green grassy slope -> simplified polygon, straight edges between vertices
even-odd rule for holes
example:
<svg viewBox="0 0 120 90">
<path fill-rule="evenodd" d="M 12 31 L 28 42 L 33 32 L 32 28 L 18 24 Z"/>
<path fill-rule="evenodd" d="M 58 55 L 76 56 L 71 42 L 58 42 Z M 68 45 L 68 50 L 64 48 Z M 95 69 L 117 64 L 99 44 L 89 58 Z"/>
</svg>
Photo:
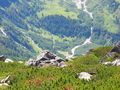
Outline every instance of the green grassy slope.
<svg viewBox="0 0 120 90">
<path fill-rule="evenodd" d="M 15 63 L 7 64 L 0 62 L 0 68 L 3 68 L 1 69 L 0 70 L 0 77 L 4 77 L 10 74 L 12 75 L 10 82 L 11 82 L 9 87 L 2 87 L 0 88 L 5 88 L 5 90 L 119 90 L 120 83 L 120 67 L 114 66 L 106 66 L 99 64 L 99 61 L 100 57 L 104 56 L 107 52 L 111 50 L 111 47 L 101 47 L 103 48 L 99 48 L 95 49 L 95 52 L 89 55 L 85 56 L 78 57 L 73 59 L 75 61 L 71 61 L 67 63 L 68 65 L 68 67 L 64 68 L 53 67 L 41 68 L 25 66 L 24 65 Z M 97 74 L 92 77 L 92 81 L 87 81 L 81 80 L 77 78 L 76 74 L 83 71 L 90 72 L 97 72 L 95 73 Z"/>
<path fill-rule="evenodd" d="M 67 3 L 62 0 L 52 0 L 50 1 L 45 1 L 45 5 L 42 7 L 45 8 L 41 11 L 37 12 L 38 17 L 41 18 L 51 15 L 60 15 L 64 16 L 68 18 L 68 17 L 72 19 L 78 19 L 77 15 L 78 17 L 78 10 L 73 11 L 74 9 L 74 8 L 70 11 L 71 10 L 67 11 L 69 8 L 68 9 L 67 5 L 64 5 Z M 69 4 L 70 2 L 71 1 L 67 1 Z M 73 6 L 74 4 L 71 3 Z M 63 2 L 65 3 L 62 3 Z"/>
</svg>

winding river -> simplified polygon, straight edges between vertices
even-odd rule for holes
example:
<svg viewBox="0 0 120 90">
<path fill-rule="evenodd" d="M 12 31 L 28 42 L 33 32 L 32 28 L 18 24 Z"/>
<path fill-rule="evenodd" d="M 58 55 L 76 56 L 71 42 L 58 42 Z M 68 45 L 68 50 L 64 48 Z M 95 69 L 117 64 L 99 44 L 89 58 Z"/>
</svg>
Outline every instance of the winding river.
<svg viewBox="0 0 120 90">
<path fill-rule="evenodd" d="M 86 8 L 88 8 L 86 4 L 87 0 L 74 0 L 75 3 L 78 9 L 81 9 L 89 15 L 91 19 L 95 19 L 93 17 L 93 13 L 88 11 L 88 9 Z M 77 48 L 84 46 L 84 45 L 92 43 L 91 41 L 91 37 L 93 33 L 93 27 L 92 25 L 90 29 L 91 31 L 91 36 L 84 41 L 83 44 L 75 46 L 75 47 L 71 49 L 71 55 L 70 55 L 65 58 L 73 58 L 75 56 L 75 52 Z"/>
</svg>

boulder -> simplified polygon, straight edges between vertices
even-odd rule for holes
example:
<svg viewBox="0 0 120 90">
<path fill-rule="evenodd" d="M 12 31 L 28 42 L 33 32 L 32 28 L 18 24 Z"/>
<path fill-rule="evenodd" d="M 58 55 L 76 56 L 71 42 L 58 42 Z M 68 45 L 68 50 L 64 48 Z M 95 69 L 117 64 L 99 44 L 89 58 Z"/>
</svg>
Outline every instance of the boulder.
<svg viewBox="0 0 120 90">
<path fill-rule="evenodd" d="M 45 63 L 40 63 L 36 66 L 41 68 L 44 67 L 45 67 Z"/>
<path fill-rule="evenodd" d="M 3 86 L 10 86 L 6 83 L 2 83 L 1 82 L 0 87 Z"/>
<path fill-rule="evenodd" d="M 92 75 L 86 72 L 82 72 L 77 74 L 78 76 L 78 78 L 83 79 L 88 81 L 92 79 L 91 78 Z"/>
<path fill-rule="evenodd" d="M 104 62 L 101 64 L 105 65 L 116 66 L 120 66 L 120 58 L 117 58 L 115 61 L 111 62 Z"/>
<path fill-rule="evenodd" d="M 33 62 L 34 60 L 30 58 L 25 64 L 26 65 L 33 65 Z"/>
<path fill-rule="evenodd" d="M 61 59 L 56 59 L 56 61 L 60 63 L 60 62 L 64 62 L 66 60 L 59 58 Z"/>
<path fill-rule="evenodd" d="M 55 59 L 56 57 L 57 56 L 48 51 L 47 50 L 44 56 L 45 57 L 48 59 Z"/>
<path fill-rule="evenodd" d="M 51 60 L 48 60 L 44 61 L 44 63 L 49 64 L 51 63 Z"/>
<path fill-rule="evenodd" d="M 55 59 L 56 57 L 57 56 L 48 51 L 44 51 L 43 53 L 37 56 L 36 61 L 39 60 L 43 61 L 48 60 Z"/>
<path fill-rule="evenodd" d="M 11 76 L 12 75 L 8 75 L 5 79 L 1 80 L 1 83 L 7 83 Z"/>
<path fill-rule="evenodd" d="M 111 51 L 112 52 L 116 52 L 120 54 L 120 41 L 117 42 L 117 43 Z"/>
<path fill-rule="evenodd" d="M 9 84 L 7 84 L 11 82 L 9 80 L 11 76 L 12 75 L 8 75 L 6 78 L 1 80 L 0 82 L 0 86 L 9 86 Z"/>
<path fill-rule="evenodd" d="M 7 58 L 7 60 L 6 58 L 4 62 L 7 63 L 11 63 L 15 61 L 12 60 Z"/>
<path fill-rule="evenodd" d="M 115 66 L 120 66 L 120 58 L 117 58 L 116 60 L 112 62 L 112 65 Z"/>
<path fill-rule="evenodd" d="M 110 57 L 115 57 L 116 59 L 116 53 L 120 54 L 120 41 L 116 42 L 118 43 L 113 47 L 113 49 L 100 59 L 100 63 L 106 65 L 111 65 L 111 62 L 104 62 L 105 60 L 106 59 Z M 120 58 L 118 55 L 117 58 Z"/>
<path fill-rule="evenodd" d="M 4 55 L 1 55 L 0 57 L 0 61 L 3 61 L 4 62 L 6 58 Z"/>
<path fill-rule="evenodd" d="M 63 67 L 68 66 L 64 63 L 65 61 L 65 60 L 55 55 L 48 51 L 44 51 L 43 53 L 38 55 L 36 59 L 29 59 L 25 64 L 27 65 L 41 67 L 45 67 L 45 64 L 49 64 L 60 67 Z"/>
<path fill-rule="evenodd" d="M 103 65 L 112 65 L 112 62 L 102 62 Z"/>
<path fill-rule="evenodd" d="M 54 66 L 59 66 L 59 63 L 56 61 L 50 63 Z"/>
</svg>

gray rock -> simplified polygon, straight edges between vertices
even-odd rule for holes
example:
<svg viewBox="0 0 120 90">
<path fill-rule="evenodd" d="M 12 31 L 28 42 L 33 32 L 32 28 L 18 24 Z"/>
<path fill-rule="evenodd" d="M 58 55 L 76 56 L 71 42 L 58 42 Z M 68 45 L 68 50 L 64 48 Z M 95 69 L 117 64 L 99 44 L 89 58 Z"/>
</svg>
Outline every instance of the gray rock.
<svg viewBox="0 0 120 90">
<path fill-rule="evenodd" d="M 118 41 L 118 42 L 115 46 L 111 51 L 112 52 L 116 52 L 120 54 L 120 41 Z"/>
<path fill-rule="evenodd" d="M 112 64 L 109 62 L 104 62 L 105 60 L 106 59 L 112 56 L 113 58 L 115 56 L 115 52 L 116 53 L 120 54 L 120 41 L 118 41 L 118 42 L 111 51 L 106 54 L 105 56 L 100 59 L 100 63 L 107 65 Z"/>
<path fill-rule="evenodd" d="M 64 62 L 66 60 L 62 59 L 56 59 L 56 61 L 60 63 L 60 62 Z"/>
<path fill-rule="evenodd" d="M 68 66 L 64 63 L 66 62 L 61 62 L 57 65 L 60 67 L 63 67 L 61 68 Z"/>
<path fill-rule="evenodd" d="M 56 61 L 54 61 L 50 63 L 53 64 L 51 65 L 58 66 L 59 63 Z"/>
<path fill-rule="evenodd" d="M 30 58 L 25 64 L 26 65 L 33 65 L 34 61 L 34 60 Z"/>
<path fill-rule="evenodd" d="M 10 81 L 9 80 L 11 76 L 12 75 L 8 75 L 6 78 L 1 80 L 0 82 L 0 86 L 9 86 Z"/>
<path fill-rule="evenodd" d="M 92 75 L 86 72 L 82 72 L 77 74 L 78 76 L 78 78 L 83 79 L 88 81 L 92 79 L 91 78 Z"/>
<path fill-rule="evenodd" d="M 51 60 L 48 60 L 44 61 L 44 63 L 49 64 L 51 63 Z"/>
<path fill-rule="evenodd" d="M 4 62 L 7 63 L 13 63 L 14 61 L 10 59 L 7 58 L 7 60 L 6 58 Z"/>
<path fill-rule="evenodd" d="M 56 57 L 55 55 L 48 51 L 44 51 L 42 54 L 38 55 L 36 61 L 40 60 L 43 61 L 53 59 L 57 58 Z"/>
<path fill-rule="evenodd" d="M 0 57 L 0 61 L 3 61 L 4 62 L 6 58 L 4 55 L 1 55 Z"/>
<path fill-rule="evenodd" d="M 105 65 L 116 66 L 120 66 L 120 58 L 117 58 L 115 61 L 111 62 L 104 62 L 101 64 Z"/>
<path fill-rule="evenodd" d="M 119 58 L 114 61 L 112 63 L 113 66 L 120 66 L 120 59 Z"/>
<path fill-rule="evenodd" d="M 6 83 L 2 83 L 1 82 L 0 87 L 3 86 L 10 86 Z"/>
<path fill-rule="evenodd" d="M 11 76 L 12 75 L 8 75 L 5 79 L 1 80 L 1 83 L 7 83 Z"/>
<path fill-rule="evenodd" d="M 112 62 L 102 62 L 103 65 L 112 65 Z"/>
<path fill-rule="evenodd" d="M 65 61 L 65 60 L 55 55 L 48 51 L 44 51 L 42 54 L 38 55 L 36 59 L 34 60 L 35 59 L 30 59 L 24 64 L 32 66 L 44 67 L 46 65 L 44 64 L 49 64 L 60 67 L 63 67 L 68 66 L 64 63 Z"/>
<path fill-rule="evenodd" d="M 40 63 L 36 66 L 41 68 L 45 66 L 45 63 Z"/>
</svg>

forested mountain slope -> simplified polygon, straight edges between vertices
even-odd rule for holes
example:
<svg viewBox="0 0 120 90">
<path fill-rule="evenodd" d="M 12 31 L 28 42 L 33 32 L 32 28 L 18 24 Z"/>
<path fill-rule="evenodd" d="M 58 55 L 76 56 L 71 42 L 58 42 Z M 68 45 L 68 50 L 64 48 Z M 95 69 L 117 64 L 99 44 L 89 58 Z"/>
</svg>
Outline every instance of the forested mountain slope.
<svg viewBox="0 0 120 90">
<path fill-rule="evenodd" d="M 3 54 L 8 56 L 12 58 L 15 56 L 21 58 L 25 57 L 26 58 L 34 57 L 35 55 L 39 53 L 43 50 L 50 50 L 50 51 L 55 53 L 60 56 L 67 56 L 71 49 L 75 46 L 83 43 L 87 38 L 91 36 L 92 45 L 88 44 L 84 49 L 87 50 L 90 46 L 90 48 L 105 45 L 109 45 L 113 44 L 119 40 L 120 34 L 120 1 L 118 0 L 88 0 L 86 4 L 89 11 L 93 13 L 93 15 L 94 19 L 92 20 L 89 15 L 82 10 L 83 9 L 78 9 L 74 0 L 1 0 L 0 3 L 0 54 Z M 80 51 L 84 51 L 83 48 L 79 48 L 77 52 L 75 53 L 79 55 L 84 52 L 78 52 Z M 93 34 L 91 35 L 90 27 L 93 26 Z"/>
</svg>

